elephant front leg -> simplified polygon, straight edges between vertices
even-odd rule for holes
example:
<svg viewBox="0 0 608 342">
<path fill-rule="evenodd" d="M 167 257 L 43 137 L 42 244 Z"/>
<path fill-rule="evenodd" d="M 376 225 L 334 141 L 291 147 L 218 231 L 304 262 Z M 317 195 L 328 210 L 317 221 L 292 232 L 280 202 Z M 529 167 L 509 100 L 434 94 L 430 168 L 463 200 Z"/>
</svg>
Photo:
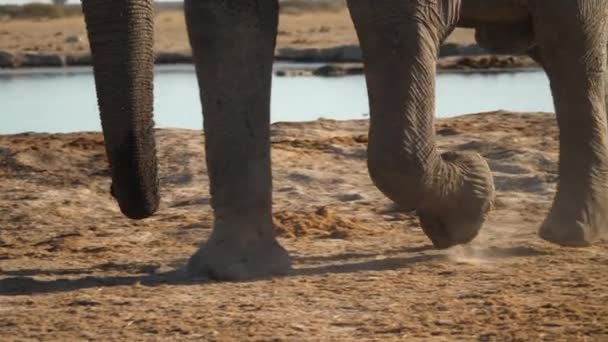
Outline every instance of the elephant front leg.
<svg viewBox="0 0 608 342">
<path fill-rule="evenodd" d="M 606 75 L 606 37 L 608 10 L 603 0 L 537 2 L 533 8 L 533 18 L 538 46 L 536 51 L 549 77 L 555 105 L 560 135 L 559 178 L 557 193 L 550 211 L 539 232 L 543 239 L 565 246 L 587 246 L 608 234 L 608 145 L 604 80 Z"/>
<path fill-rule="evenodd" d="M 278 5 L 276 0 L 253 1 L 189 0 L 184 3 L 189 35 L 196 67 L 204 116 L 208 173 L 215 220 L 211 236 L 190 259 L 188 267 L 193 274 L 228 280 L 255 278 L 284 273 L 290 269 L 290 261 L 287 253 L 276 241 L 273 230 L 271 211 L 271 173 L 269 121 L 271 76 L 278 17 Z"/>
<path fill-rule="evenodd" d="M 388 197 L 404 208 L 417 211 L 423 230 L 437 248 L 445 248 L 455 245 L 469 242 L 477 236 L 494 199 L 494 187 L 492 177 L 486 161 L 478 154 L 451 152 L 441 154 L 436 147 L 433 118 L 435 107 L 435 65 L 438 47 L 458 19 L 457 7 L 441 1 L 363 0 L 349 0 L 348 4 L 363 51 L 371 114 L 368 153 L 368 169 L 374 184 Z"/>
</svg>

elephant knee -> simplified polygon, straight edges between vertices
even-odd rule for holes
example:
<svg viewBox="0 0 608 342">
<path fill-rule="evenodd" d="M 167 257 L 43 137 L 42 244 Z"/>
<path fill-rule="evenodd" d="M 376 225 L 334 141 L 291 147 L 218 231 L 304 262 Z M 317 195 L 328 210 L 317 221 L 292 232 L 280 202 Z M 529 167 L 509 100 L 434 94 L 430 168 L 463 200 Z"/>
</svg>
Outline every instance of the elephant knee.
<svg viewBox="0 0 608 342">
<path fill-rule="evenodd" d="M 391 200 L 397 203 L 405 210 L 414 210 L 419 204 L 422 198 L 425 170 L 424 164 L 396 149 L 389 149 L 379 152 L 369 151 L 367 163 L 368 170 L 371 180 L 378 189 Z"/>
</svg>

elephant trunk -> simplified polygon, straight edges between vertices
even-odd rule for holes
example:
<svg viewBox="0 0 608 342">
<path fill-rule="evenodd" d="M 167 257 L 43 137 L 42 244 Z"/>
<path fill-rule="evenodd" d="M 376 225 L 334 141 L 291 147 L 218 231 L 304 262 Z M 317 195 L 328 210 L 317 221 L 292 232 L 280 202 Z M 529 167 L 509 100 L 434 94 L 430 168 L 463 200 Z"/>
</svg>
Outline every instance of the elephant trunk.
<svg viewBox="0 0 608 342">
<path fill-rule="evenodd" d="M 157 169 L 157 164 L 153 126 L 153 67 L 154 63 L 153 42 L 153 20 L 154 10 L 151 0 L 114 1 L 110 0 L 90 0 L 82 2 L 92 53 L 97 95 L 106 149 L 112 176 L 112 194 L 118 201 L 121 210 L 128 218 L 141 219 L 149 216 L 155 212 L 159 204 Z"/>
<path fill-rule="evenodd" d="M 372 1 L 350 0 L 349 6 L 362 47 L 370 107 L 370 126 L 368 152 L 368 168 L 374 184 L 388 197 L 405 210 L 415 209 L 420 217 L 422 227 L 437 247 L 445 247 L 469 241 L 476 236 L 493 199 L 493 182 L 486 162 L 477 154 L 451 153 L 440 154 L 436 146 L 434 127 L 436 57 L 440 42 L 449 34 L 458 18 L 458 3 L 450 1 L 442 2 L 387 0 L 380 7 Z"/>
</svg>

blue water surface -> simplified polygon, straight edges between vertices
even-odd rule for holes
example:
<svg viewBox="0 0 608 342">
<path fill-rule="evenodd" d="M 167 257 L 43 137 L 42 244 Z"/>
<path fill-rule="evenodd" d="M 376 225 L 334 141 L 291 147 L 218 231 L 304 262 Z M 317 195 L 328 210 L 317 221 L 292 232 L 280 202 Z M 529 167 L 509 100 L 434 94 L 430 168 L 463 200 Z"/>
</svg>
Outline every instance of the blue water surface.
<svg viewBox="0 0 608 342">
<path fill-rule="evenodd" d="M 90 68 L 67 68 L 63 69 L 46 69 L 6 71 L 0 72 L 0 134 L 10 134 L 28 131 L 45 132 L 100 131 L 100 126 L 92 73 Z M 535 72 L 496 74 L 441 74 L 437 76 L 437 112 L 439 117 L 450 117 L 456 115 L 501 109 L 516 111 L 554 111 L 546 76 L 539 71 Z M 354 76 L 327 78 L 310 76 L 296 77 L 281 77 L 273 76 L 271 121 L 306 121 L 320 118 L 347 119 L 365 118 L 369 111 L 364 76 Z M 202 127 L 202 118 L 196 79 L 192 65 L 178 66 L 161 66 L 156 68 L 155 87 L 155 120 L 158 127 L 170 127 L 198 129 Z"/>
</svg>

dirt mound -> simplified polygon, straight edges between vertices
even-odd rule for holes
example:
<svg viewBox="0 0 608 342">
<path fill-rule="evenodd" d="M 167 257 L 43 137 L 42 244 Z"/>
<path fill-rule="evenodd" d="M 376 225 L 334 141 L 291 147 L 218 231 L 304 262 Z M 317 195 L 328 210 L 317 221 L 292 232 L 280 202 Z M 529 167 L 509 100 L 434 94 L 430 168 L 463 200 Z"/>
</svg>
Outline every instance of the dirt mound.
<svg viewBox="0 0 608 342">
<path fill-rule="evenodd" d="M 359 222 L 355 219 L 346 218 L 336 214 L 329 208 L 324 206 L 319 208 L 313 212 L 295 212 L 286 210 L 273 213 L 273 222 L 277 236 L 285 238 L 296 238 L 305 237 L 319 238 L 346 239 L 354 235 L 368 234 L 370 230 L 365 223 Z"/>
</svg>

